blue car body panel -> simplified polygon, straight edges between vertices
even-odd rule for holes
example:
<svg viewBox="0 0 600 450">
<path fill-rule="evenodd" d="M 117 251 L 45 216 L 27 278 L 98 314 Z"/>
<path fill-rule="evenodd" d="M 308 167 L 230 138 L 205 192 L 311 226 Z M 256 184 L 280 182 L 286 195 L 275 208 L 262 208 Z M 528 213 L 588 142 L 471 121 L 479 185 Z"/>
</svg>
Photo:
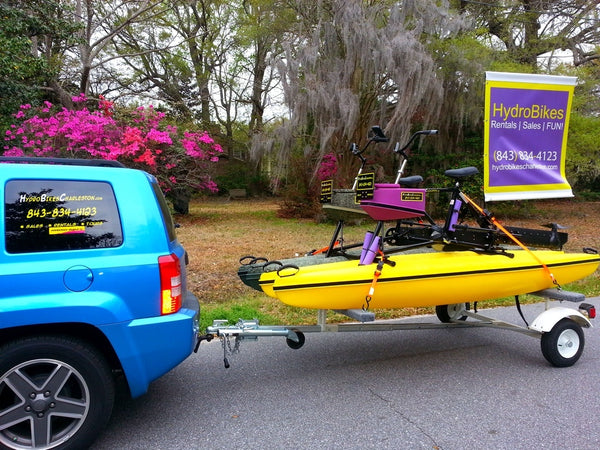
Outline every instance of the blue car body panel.
<svg viewBox="0 0 600 450">
<path fill-rule="evenodd" d="M 118 210 L 122 234 L 122 244 L 112 247 L 16 253 L 7 252 L 6 237 L 0 252 L 0 330 L 15 330 L 21 327 L 33 327 L 51 324 L 84 324 L 95 327 L 106 337 L 119 361 L 133 397 L 145 393 L 149 383 L 170 370 L 192 353 L 197 338 L 199 309 L 196 297 L 187 290 L 185 249 L 168 231 L 170 218 L 161 212 L 155 178 L 145 172 L 125 168 L 24 164 L 0 164 L 0 184 L 3 190 L 3 206 L 0 210 L 0 227 L 5 234 L 5 186 L 12 180 L 49 180 L 59 180 L 107 183 L 111 186 Z M 161 295 L 158 257 L 171 254 L 177 255 L 181 265 L 183 307 L 173 314 L 160 315 Z M 67 228 L 78 221 L 73 211 L 64 221 Z M 41 213 L 50 214 L 50 210 Z"/>
</svg>

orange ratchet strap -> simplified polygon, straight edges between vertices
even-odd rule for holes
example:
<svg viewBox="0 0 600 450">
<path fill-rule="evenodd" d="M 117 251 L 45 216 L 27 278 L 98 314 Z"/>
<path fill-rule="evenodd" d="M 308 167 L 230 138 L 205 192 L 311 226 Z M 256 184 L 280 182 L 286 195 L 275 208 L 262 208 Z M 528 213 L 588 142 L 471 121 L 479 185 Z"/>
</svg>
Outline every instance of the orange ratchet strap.
<svg viewBox="0 0 600 450">
<path fill-rule="evenodd" d="M 362 310 L 366 312 L 369 308 L 369 305 L 371 301 L 374 294 L 376 284 L 382 272 L 383 267 L 385 263 L 385 260 L 382 253 L 380 249 L 378 253 L 381 255 L 381 260 L 380 260 L 374 273 L 374 277 L 373 279 L 367 295 L 365 298 L 365 304 L 363 304 Z"/>
<path fill-rule="evenodd" d="M 329 246 L 310 252 L 310 255 L 314 255 L 328 251 L 331 248 Z M 340 243 L 340 241 L 338 240 L 336 240 L 333 246 L 334 247 Z"/>
<path fill-rule="evenodd" d="M 561 287 L 550 270 L 544 262 L 528 248 L 522 243 L 511 233 L 504 227 L 499 223 L 495 217 L 488 214 L 478 205 L 473 201 L 465 194 L 461 192 L 461 196 L 470 204 L 481 214 L 489 218 L 493 224 L 497 227 L 520 247 L 531 255 L 543 268 L 548 275 L 554 285 L 556 285 L 559 290 Z"/>
</svg>

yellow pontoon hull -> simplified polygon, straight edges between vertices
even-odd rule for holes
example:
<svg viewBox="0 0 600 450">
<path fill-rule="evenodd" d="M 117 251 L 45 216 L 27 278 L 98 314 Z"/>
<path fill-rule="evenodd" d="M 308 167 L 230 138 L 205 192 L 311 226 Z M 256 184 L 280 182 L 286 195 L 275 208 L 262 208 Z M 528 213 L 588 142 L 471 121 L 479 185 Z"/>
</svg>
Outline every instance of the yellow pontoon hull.
<svg viewBox="0 0 600 450">
<path fill-rule="evenodd" d="M 396 266 L 385 265 L 375 287 L 369 307 L 376 309 L 429 306 L 486 300 L 529 293 L 555 286 L 549 274 L 539 262 L 544 263 L 559 284 L 565 284 L 588 276 L 596 270 L 600 262 L 600 255 L 580 253 L 571 254 L 558 251 L 533 251 L 517 250 L 510 252 L 513 257 L 497 254 L 487 254 L 468 251 L 427 253 L 423 254 L 401 254 L 390 257 Z M 376 264 L 361 266 L 355 261 L 342 262 L 285 269 L 280 271 L 263 273 L 259 280 L 260 287 L 267 295 L 277 298 L 284 303 L 296 307 L 320 309 L 353 309 L 362 307 L 373 281 Z"/>
</svg>

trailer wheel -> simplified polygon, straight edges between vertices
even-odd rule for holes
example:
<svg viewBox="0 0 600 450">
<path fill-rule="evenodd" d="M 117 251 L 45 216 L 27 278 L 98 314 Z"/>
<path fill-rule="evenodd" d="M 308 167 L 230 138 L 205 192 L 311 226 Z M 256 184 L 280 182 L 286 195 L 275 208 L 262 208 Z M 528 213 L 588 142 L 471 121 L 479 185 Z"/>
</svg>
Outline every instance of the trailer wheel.
<svg viewBox="0 0 600 450">
<path fill-rule="evenodd" d="M 299 349 L 303 346 L 305 342 L 305 338 L 304 334 L 300 331 L 295 330 L 291 330 L 297 335 L 298 341 L 293 340 L 289 338 L 286 338 L 286 342 L 288 346 L 292 349 Z"/>
<path fill-rule="evenodd" d="M 541 349 L 544 356 L 551 364 L 557 367 L 568 367 L 573 365 L 580 357 L 583 351 L 585 342 L 582 327 L 577 323 L 571 319 L 566 318 L 561 320 L 548 332 L 541 335 Z"/>
<path fill-rule="evenodd" d="M 467 319 L 466 315 L 460 313 L 465 310 L 469 310 L 471 304 L 467 303 L 456 303 L 458 304 L 442 305 L 437 305 L 435 308 L 436 315 L 441 322 L 445 323 L 449 323 L 456 320 L 460 320 L 463 321 Z"/>
</svg>

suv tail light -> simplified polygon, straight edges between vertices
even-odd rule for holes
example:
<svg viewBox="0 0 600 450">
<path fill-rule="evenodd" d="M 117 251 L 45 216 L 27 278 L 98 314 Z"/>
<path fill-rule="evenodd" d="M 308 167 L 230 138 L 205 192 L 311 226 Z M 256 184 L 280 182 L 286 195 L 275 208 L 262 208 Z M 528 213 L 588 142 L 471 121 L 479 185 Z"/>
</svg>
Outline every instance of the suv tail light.
<svg viewBox="0 0 600 450">
<path fill-rule="evenodd" d="M 175 254 L 171 254 L 158 257 L 161 285 L 161 315 L 176 313 L 181 308 L 182 300 L 182 281 L 180 264 L 179 259 Z"/>
</svg>

